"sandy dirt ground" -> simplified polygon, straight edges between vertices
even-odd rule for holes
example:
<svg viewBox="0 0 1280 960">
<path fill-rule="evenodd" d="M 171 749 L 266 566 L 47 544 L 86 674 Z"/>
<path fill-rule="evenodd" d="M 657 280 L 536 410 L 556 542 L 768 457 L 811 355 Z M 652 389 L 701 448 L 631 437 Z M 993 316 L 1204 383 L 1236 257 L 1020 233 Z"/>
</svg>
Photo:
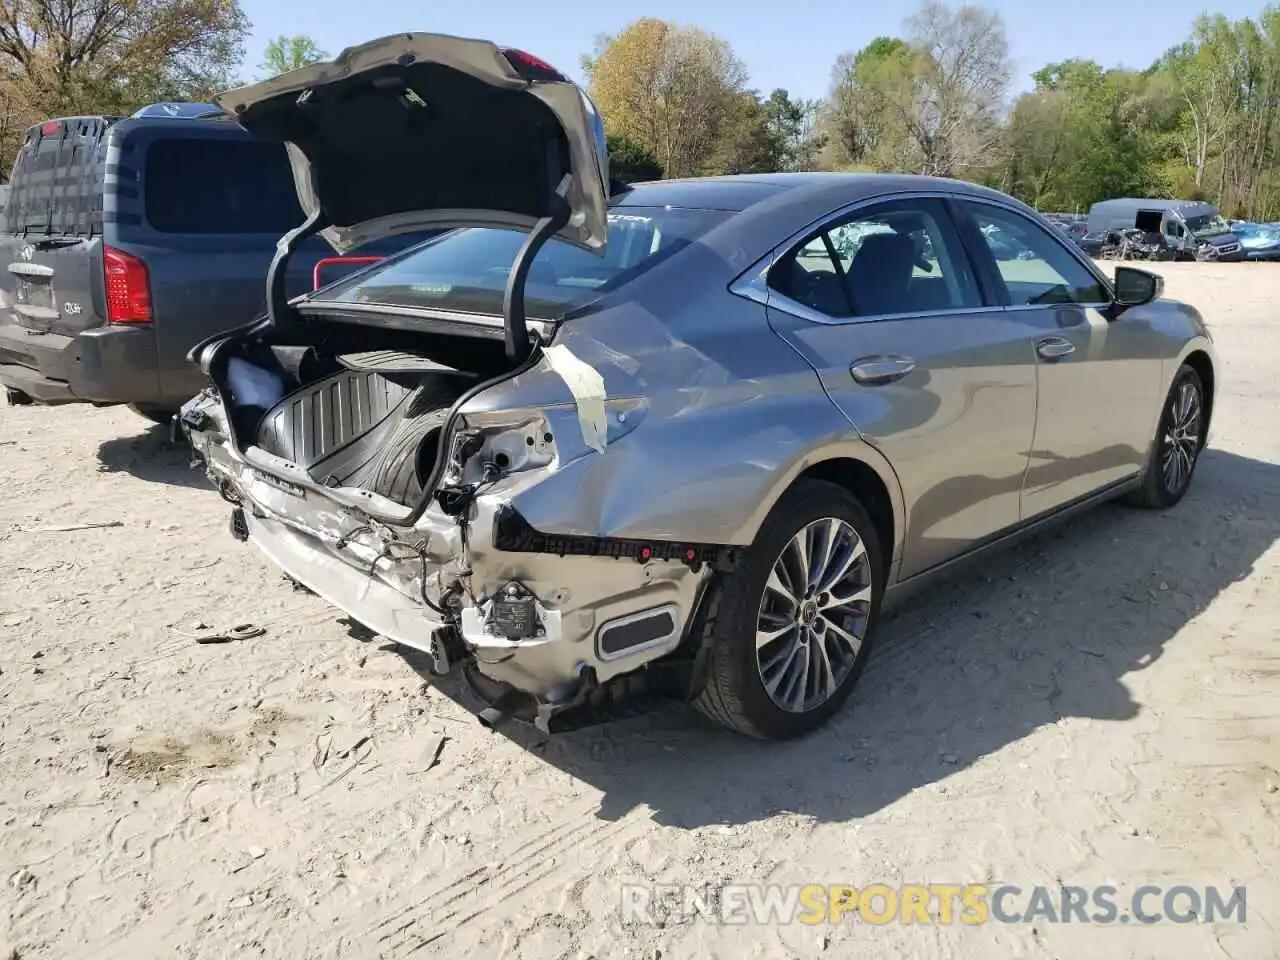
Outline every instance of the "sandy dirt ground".
<svg viewBox="0 0 1280 960">
<path fill-rule="evenodd" d="M 1213 437 L 1187 500 L 1164 515 L 1107 506 L 924 595 L 889 621 L 854 701 L 827 730 L 780 747 L 742 740 L 680 708 L 555 739 L 484 731 L 458 685 L 429 683 L 427 667 L 345 622 L 321 600 L 292 590 L 265 560 L 227 534 L 228 509 L 163 433 L 125 409 L 0 407 L 0 948 L 1 959 L 130 957 L 767 958 L 847 957 L 1274 958 L 1280 955 L 1280 590 L 1280 266 L 1182 265 L 1166 268 L 1167 294 L 1198 304 L 1212 325 L 1224 366 Z M 1141 885 L 1248 886 L 1246 923 L 945 925 L 719 926 L 700 920 L 623 924 L 618 910 L 623 883 L 832 883 L 1113 884 L 1128 892 Z M 267 628 L 264 636 L 220 645 L 194 643 L 195 624 L 226 627 L 249 621 Z"/>
</svg>

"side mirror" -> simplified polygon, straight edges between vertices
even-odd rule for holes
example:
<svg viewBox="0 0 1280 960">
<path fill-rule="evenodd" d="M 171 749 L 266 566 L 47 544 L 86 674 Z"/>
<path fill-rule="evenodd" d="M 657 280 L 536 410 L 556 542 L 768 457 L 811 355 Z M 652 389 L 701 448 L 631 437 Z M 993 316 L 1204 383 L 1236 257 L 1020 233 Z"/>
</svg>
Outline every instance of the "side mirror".
<svg viewBox="0 0 1280 960">
<path fill-rule="evenodd" d="M 1156 274 L 1145 270 L 1130 267 L 1118 266 L 1115 271 L 1115 306 L 1121 309 L 1125 309 L 1150 303 L 1162 295 L 1164 284 L 1163 278 Z"/>
</svg>

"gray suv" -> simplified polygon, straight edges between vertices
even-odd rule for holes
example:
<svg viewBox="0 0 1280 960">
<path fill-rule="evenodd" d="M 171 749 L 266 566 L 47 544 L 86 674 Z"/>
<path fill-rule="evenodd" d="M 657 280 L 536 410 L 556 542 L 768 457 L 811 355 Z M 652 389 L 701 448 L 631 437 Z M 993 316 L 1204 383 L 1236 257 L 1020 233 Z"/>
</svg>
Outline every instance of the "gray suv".
<svg viewBox="0 0 1280 960">
<path fill-rule="evenodd" d="M 783 739 L 815 729 L 848 697 L 865 663 L 883 605 L 965 560 L 1106 499 L 1167 508 L 1184 496 L 1207 434 L 1218 377 L 1212 342 L 1195 308 L 1163 299 L 1156 275 L 1122 266 L 1112 280 L 1039 214 L 1001 193 L 956 181 L 904 176 L 779 174 L 625 185 L 611 181 L 598 114 L 581 90 L 536 57 L 473 40 L 415 33 L 373 42 L 326 63 L 218 98 L 255 135 L 294 146 L 307 222 L 282 240 L 272 277 L 309 233 L 323 232 L 337 247 L 409 227 L 448 231 L 311 295 L 291 300 L 269 282 L 267 314 L 192 351 L 212 385 L 180 413 L 196 454 L 231 507 L 230 532 L 256 545 L 288 574 L 379 634 L 430 653 L 439 673 L 458 668 L 485 701 L 485 723 L 516 717 L 552 731 L 675 695 L 746 735 Z"/>
<path fill-rule="evenodd" d="M 149 418 L 164 422 L 206 383 L 203 373 L 186 358 L 191 346 L 212 334 L 243 324 L 263 307 L 262 280 L 280 235 L 302 220 L 286 151 L 279 145 L 258 141 L 210 104 L 165 103 L 148 106 L 131 117 L 80 116 L 51 119 L 29 128 L 14 162 L 0 228 L 0 378 L 11 403 L 127 403 Z M 292 294 L 312 289 L 316 265 L 334 258 L 334 251 L 317 238 L 290 261 L 286 282 Z M 398 250 L 414 239 L 397 236 L 358 253 L 376 255 Z"/>
</svg>

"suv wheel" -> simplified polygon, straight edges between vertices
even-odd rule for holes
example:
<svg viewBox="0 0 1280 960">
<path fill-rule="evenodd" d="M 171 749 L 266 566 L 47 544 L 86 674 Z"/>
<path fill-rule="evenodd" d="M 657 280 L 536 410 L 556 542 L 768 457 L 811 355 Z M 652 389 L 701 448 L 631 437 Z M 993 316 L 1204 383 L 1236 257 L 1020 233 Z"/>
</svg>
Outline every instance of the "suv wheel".
<svg viewBox="0 0 1280 960">
<path fill-rule="evenodd" d="M 710 650 L 706 684 L 693 703 L 700 711 L 729 728 L 761 739 L 787 739 L 808 733 L 823 724 L 848 698 L 865 664 L 879 611 L 884 581 L 884 564 L 877 532 L 863 506 L 845 489 L 823 481 L 799 482 L 778 502 L 732 578 L 715 589 L 705 629 Z"/>
</svg>

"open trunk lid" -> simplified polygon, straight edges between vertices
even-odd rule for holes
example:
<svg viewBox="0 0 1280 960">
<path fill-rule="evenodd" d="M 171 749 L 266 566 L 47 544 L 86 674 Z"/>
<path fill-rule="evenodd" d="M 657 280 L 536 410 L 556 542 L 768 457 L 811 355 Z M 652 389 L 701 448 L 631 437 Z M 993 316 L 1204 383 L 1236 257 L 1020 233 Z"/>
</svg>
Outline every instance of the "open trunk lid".
<svg viewBox="0 0 1280 960">
<path fill-rule="evenodd" d="M 538 58 L 485 41 L 424 33 L 397 34 L 347 49 L 331 61 L 318 63 L 216 97 L 217 104 L 257 137 L 288 144 L 301 206 L 310 218 L 320 215 L 324 235 L 340 254 L 379 238 L 410 231 L 459 226 L 488 226 L 530 229 L 556 212 L 558 187 L 570 211 L 555 235 L 592 251 L 603 251 L 607 234 L 608 160 L 600 114 L 579 86 Z"/>
</svg>

